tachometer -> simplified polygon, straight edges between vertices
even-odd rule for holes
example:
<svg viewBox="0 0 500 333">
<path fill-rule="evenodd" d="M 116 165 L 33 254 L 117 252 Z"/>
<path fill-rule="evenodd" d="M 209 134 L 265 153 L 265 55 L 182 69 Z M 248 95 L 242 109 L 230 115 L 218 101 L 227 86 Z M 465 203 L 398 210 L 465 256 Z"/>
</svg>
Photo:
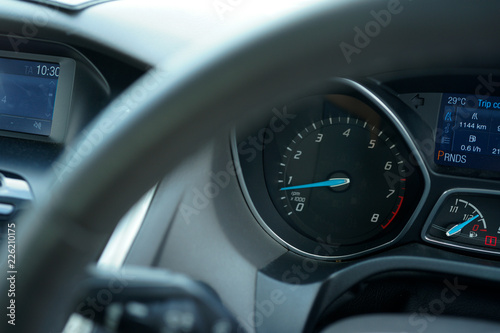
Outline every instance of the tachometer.
<svg viewBox="0 0 500 333">
<path fill-rule="evenodd" d="M 269 191 L 275 205 L 286 220 L 301 233 L 313 239 L 324 239 L 327 235 L 331 242 L 347 245 L 359 243 L 371 238 L 387 229 L 397 216 L 404 200 L 406 171 L 404 161 L 395 141 L 375 125 L 364 120 L 351 117 L 330 117 L 312 123 L 300 131 L 283 150 L 287 152 L 280 157 L 278 171 L 268 179 Z"/>
<path fill-rule="evenodd" d="M 391 111 L 377 100 L 372 100 L 352 90 L 354 96 L 337 94 L 312 96 L 289 103 L 281 110 L 273 109 L 269 124 L 246 138 L 240 136 L 237 142 L 237 155 L 241 164 L 240 178 L 249 206 L 260 225 L 278 242 L 297 253 L 317 258 L 337 260 L 363 254 L 390 244 L 401 237 L 410 226 L 415 208 L 422 203 L 421 199 L 427 179 L 421 171 L 421 158 L 411 153 L 416 150 L 409 137 L 403 138 L 404 129 Z"/>
</svg>

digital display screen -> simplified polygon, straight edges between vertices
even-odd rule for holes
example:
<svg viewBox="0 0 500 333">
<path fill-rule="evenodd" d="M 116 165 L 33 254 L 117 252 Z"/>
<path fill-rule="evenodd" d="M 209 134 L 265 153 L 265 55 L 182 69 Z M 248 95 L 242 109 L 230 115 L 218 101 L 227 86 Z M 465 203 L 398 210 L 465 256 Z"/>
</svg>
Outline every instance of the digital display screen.
<svg viewBox="0 0 500 333">
<path fill-rule="evenodd" d="M 500 171 L 500 97 L 492 97 L 457 94 L 443 94 L 439 115 L 436 137 L 436 147 L 434 157 L 435 162 L 440 165 L 467 168 L 481 170 Z"/>
<path fill-rule="evenodd" d="M 0 58 L 0 130 L 45 136 L 49 136 L 51 132 L 60 68 L 59 63 L 54 63 L 4 58 Z"/>
</svg>

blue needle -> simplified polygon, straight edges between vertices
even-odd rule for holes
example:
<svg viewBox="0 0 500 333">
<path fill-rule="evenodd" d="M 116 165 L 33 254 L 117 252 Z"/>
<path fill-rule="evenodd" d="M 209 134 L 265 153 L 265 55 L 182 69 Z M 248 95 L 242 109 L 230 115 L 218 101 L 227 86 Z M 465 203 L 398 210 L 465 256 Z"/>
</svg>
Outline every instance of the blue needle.
<svg viewBox="0 0 500 333">
<path fill-rule="evenodd" d="M 451 236 L 456 234 L 459 232 L 467 225 L 471 222 L 475 220 L 480 215 L 477 215 L 464 222 L 455 226 L 446 232 L 447 237 L 448 236 Z"/>
<path fill-rule="evenodd" d="M 307 188 L 322 187 L 336 187 L 351 183 L 349 178 L 333 178 L 327 181 L 326 181 L 308 184 L 295 186 L 285 187 L 280 189 L 280 191 L 288 190 L 301 189 Z"/>
</svg>

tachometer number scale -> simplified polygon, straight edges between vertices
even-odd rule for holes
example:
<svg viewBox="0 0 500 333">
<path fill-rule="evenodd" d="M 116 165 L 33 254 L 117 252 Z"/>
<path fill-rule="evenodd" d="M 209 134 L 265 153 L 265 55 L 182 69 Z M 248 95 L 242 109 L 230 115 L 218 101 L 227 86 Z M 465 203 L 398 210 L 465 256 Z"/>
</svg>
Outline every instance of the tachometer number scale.
<svg viewBox="0 0 500 333">
<path fill-rule="evenodd" d="M 340 244 L 353 244 L 362 242 L 373 237 L 388 228 L 396 217 L 404 199 L 405 185 L 405 165 L 396 145 L 384 132 L 369 122 L 351 117 L 336 117 L 323 119 L 313 123 L 298 133 L 285 148 L 280 163 L 279 171 L 275 178 L 275 184 L 272 195 L 275 203 L 284 218 L 299 231 L 313 239 L 329 239 Z"/>
</svg>

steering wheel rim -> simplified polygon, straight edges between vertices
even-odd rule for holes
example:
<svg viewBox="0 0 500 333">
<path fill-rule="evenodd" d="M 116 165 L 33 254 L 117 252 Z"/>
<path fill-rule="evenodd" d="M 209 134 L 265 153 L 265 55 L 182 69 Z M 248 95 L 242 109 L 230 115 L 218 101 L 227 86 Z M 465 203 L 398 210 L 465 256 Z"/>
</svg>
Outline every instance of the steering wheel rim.
<svg viewBox="0 0 500 333">
<path fill-rule="evenodd" d="M 230 43 L 213 45 L 187 59 L 178 59 L 152 70 L 103 111 L 72 148 L 59 159 L 64 167 L 55 177 L 51 197 L 43 198 L 21 222 L 18 240 L 18 316 L 16 328 L 23 332 L 45 332 L 62 327 L 72 290 L 84 273 L 85 266 L 96 259 L 119 219 L 134 202 L 183 159 L 203 143 L 204 138 L 244 114 L 246 110 L 257 110 L 264 103 L 292 95 L 333 75 L 354 77 L 409 68 L 416 69 L 442 66 L 453 57 L 449 48 L 443 48 L 441 36 L 424 32 L 414 40 L 408 40 L 407 35 L 427 14 L 431 5 L 436 13 L 457 5 L 456 1 L 405 3 L 401 11 L 391 17 L 398 25 L 389 26 L 371 39 L 371 44 L 352 54 L 349 63 L 341 43 L 353 44 L 354 27 L 364 27 L 373 20 L 372 10 L 389 10 L 386 0 L 343 0 L 314 5 L 307 11 L 264 26 L 246 35 L 234 36 Z M 484 63 L 500 57 L 499 50 L 480 44 L 488 53 L 472 50 L 459 42 L 460 32 L 467 33 L 467 24 L 453 31 L 449 45 L 472 65 L 479 60 Z M 432 28 L 452 31 L 449 19 L 435 24 Z M 469 5 L 471 18 L 476 18 L 485 13 L 464 1 L 463 5 Z M 412 15 L 403 17 L 405 8 L 412 6 Z M 490 25 L 485 38 L 497 30 Z M 6 293 L 8 286 L 4 279 L 2 293 Z M 2 328 L 12 328 L 3 320 Z"/>
</svg>

